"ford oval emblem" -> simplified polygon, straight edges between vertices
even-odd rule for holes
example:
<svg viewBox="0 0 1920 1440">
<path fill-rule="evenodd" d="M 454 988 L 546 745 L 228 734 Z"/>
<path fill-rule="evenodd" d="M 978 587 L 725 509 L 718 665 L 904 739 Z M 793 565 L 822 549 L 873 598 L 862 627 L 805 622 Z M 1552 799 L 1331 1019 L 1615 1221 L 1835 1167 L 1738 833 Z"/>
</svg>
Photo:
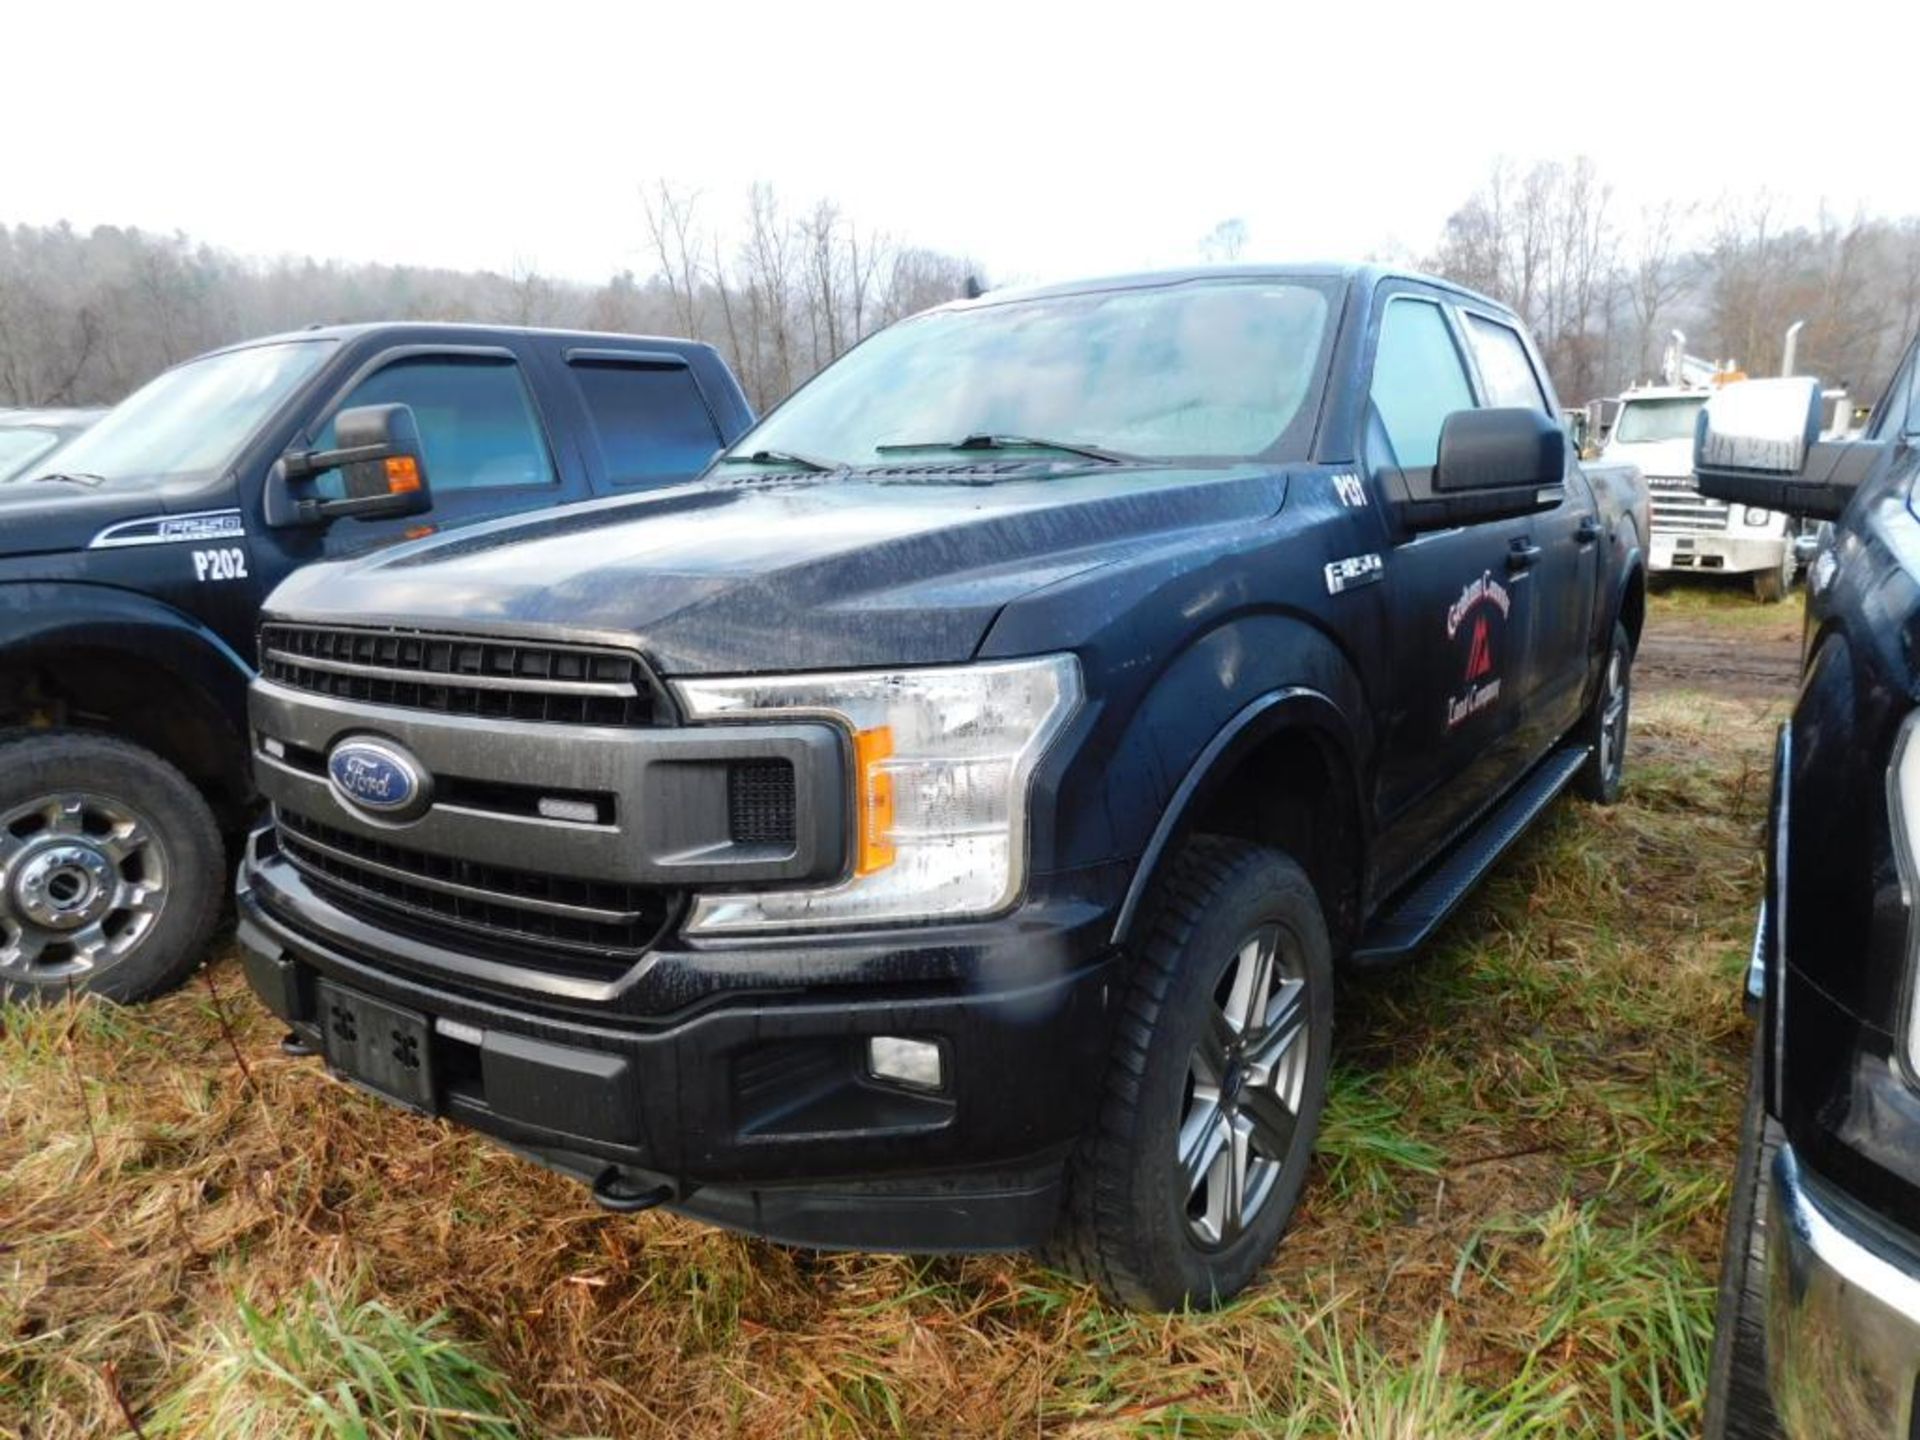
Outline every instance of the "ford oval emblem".
<svg viewBox="0 0 1920 1440">
<path fill-rule="evenodd" d="M 401 820 L 415 818 L 426 809 L 431 799 L 431 776 L 416 759 L 392 742 L 360 738 L 343 740 L 332 748 L 327 759 L 327 772 L 335 795 L 352 808 L 382 819 Z"/>
</svg>

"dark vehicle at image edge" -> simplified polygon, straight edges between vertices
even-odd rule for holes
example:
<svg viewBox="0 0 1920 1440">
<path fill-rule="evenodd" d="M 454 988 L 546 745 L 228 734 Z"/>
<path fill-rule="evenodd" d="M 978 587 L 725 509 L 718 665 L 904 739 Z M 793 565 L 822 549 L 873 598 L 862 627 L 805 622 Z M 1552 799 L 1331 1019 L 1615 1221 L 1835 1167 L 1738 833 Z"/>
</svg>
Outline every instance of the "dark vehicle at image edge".
<svg viewBox="0 0 1920 1440">
<path fill-rule="evenodd" d="M 238 840 L 258 814 L 247 745 L 246 699 L 262 598 L 299 565 L 388 545 L 410 533 L 689 479 L 752 421 L 742 394 L 720 357 L 706 345 L 644 337 L 393 322 L 312 329 L 212 351 L 160 375 L 89 428 L 0 486 L 0 999 L 37 999 L 85 988 L 122 1001 L 143 1000 L 179 982 L 202 957 L 230 874 L 224 840 Z M 437 488 L 430 497 L 418 461 L 423 459 Z"/>
<path fill-rule="evenodd" d="M 1920 1433 L 1920 1045 L 1916 898 L 1920 890 L 1920 537 L 1914 484 L 1920 477 L 1920 360 L 1910 348 L 1862 440 L 1818 442 L 1818 384 L 1812 380 L 1747 381 L 1711 401 L 1695 449 L 1703 493 L 1834 523 L 1832 538 L 1810 565 L 1802 685 L 1777 747 L 1768 852 L 1769 874 L 1747 985 L 1760 1006 L 1746 1119 L 1728 1226 L 1707 1427 L 1710 1436 L 1909 1438 Z"/>
<path fill-rule="evenodd" d="M 492 525 L 295 576 L 269 602 L 252 705 L 258 781 L 274 808 L 240 867 L 241 946 L 253 988 L 331 1068 L 406 1106 L 449 1116 L 588 1183 L 615 1210 L 659 1205 L 796 1244 L 911 1250 L 1037 1249 L 1131 1304 L 1209 1303 L 1242 1288 L 1276 1244 L 1303 1181 L 1327 1078 L 1335 967 L 1379 966 L 1408 955 L 1564 785 L 1606 800 L 1619 788 L 1632 651 L 1642 623 L 1646 496 L 1636 474 L 1574 464 L 1539 359 L 1507 310 L 1436 281 L 1368 269 L 1308 268 L 1137 277 L 962 301 L 893 326 L 829 368 L 692 483 L 610 511 Z"/>
</svg>

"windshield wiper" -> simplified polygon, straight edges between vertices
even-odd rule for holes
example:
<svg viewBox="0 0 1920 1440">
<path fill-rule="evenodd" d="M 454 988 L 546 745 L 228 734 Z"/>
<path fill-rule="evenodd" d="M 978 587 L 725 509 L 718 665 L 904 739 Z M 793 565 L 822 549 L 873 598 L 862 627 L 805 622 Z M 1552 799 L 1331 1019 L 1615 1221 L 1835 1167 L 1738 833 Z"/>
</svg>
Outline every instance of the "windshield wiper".
<svg viewBox="0 0 1920 1440">
<path fill-rule="evenodd" d="M 721 456 L 718 463 L 752 463 L 797 466 L 810 472 L 824 473 L 843 468 L 839 465 L 789 451 L 773 449 L 761 449 L 745 454 L 730 454 Z"/>
<path fill-rule="evenodd" d="M 992 451 L 1027 448 L 1042 449 L 1081 457 L 1105 464 L 1138 463 L 1139 457 L 1080 443 L 1019 435 L 975 433 L 956 441 L 944 440 L 876 445 L 875 452 L 883 454 L 912 450 L 943 449 L 958 451 Z"/>
</svg>

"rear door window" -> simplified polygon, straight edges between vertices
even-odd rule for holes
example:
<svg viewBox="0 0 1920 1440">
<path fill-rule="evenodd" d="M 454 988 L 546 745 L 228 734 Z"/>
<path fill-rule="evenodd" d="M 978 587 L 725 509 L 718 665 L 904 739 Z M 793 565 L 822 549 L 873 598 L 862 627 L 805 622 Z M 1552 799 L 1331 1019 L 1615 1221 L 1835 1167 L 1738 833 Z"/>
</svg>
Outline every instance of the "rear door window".
<svg viewBox="0 0 1920 1440">
<path fill-rule="evenodd" d="M 623 487 L 662 485 L 688 479 L 702 471 L 720 447 L 721 438 L 689 367 L 600 357 L 571 357 L 567 363 L 587 411 L 599 448 L 603 471 L 611 484 Z"/>
<path fill-rule="evenodd" d="M 365 377 L 334 409 L 400 403 L 411 407 L 420 432 L 429 481 L 435 493 L 553 485 L 557 476 L 520 366 L 505 357 L 418 356 L 398 360 Z M 332 449 L 337 443 L 331 417 L 315 439 L 315 449 Z M 321 477 L 321 493 L 342 493 L 338 474 Z"/>
<path fill-rule="evenodd" d="M 1470 312 L 1465 317 L 1465 327 L 1491 407 L 1529 407 L 1549 414 L 1545 393 L 1519 334 L 1511 327 Z"/>
</svg>

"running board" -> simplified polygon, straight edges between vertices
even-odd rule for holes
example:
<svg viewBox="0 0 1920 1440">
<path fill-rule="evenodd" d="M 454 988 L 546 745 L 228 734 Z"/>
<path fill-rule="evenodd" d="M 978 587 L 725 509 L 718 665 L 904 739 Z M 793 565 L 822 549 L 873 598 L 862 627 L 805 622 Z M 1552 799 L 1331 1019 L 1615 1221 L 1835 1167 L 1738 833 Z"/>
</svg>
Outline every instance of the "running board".
<svg viewBox="0 0 1920 1440">
<path fill-rule="evenodd" d="M 1591 748 L 1583 746 L 1556 751 L 1541 762 L 1513 793 L 1457 843 L 1452 852 L 1398 899 L 1391 910 L 1379 918 L 1353 951 L 1351 961 L 1357 968 L 1386 968 L 1409 957 L 1436 930 L 1514 842 L 1572 780 L 1587 760 Z"/>
</svg>

